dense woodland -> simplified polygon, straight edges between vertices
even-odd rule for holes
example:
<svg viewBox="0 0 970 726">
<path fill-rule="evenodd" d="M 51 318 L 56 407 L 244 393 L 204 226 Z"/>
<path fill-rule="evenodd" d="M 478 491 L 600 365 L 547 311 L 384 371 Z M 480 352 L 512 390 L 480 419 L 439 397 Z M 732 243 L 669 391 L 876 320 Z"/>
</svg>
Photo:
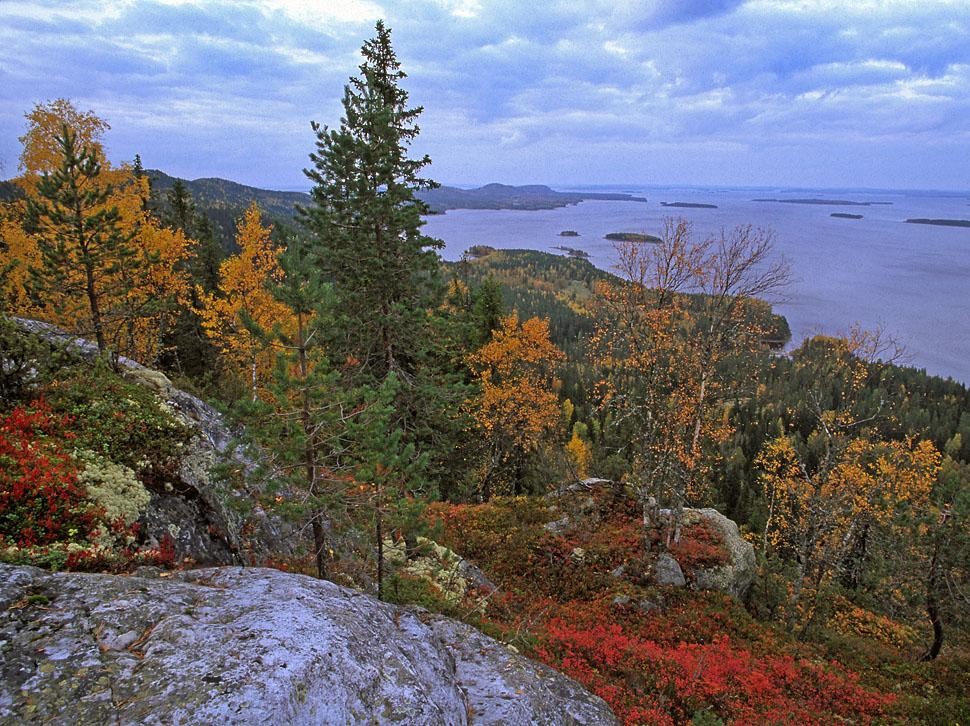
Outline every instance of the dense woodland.
<svg viewBox="0 0 970 726">
<path fill-rule="evenodd" d="M 144 561 L 179 567 L 165 547 L 148 548 L 138 539 L 138 502 L 160 484 L 189 433 L 173 424 L 150 394 L 118 378 L 119 355 L 163 371 L 180 387 L 216 404 L 241 428 L 239 446 L 258 453 L 252 472 L 223 472 L 264 493 L 265 507 L 306 527 L 305 556 L 275 565 L 374 590 L 381 598 L 421 604 L 469 621 L 575 677 L 604 698 L 626 723 L 966 721 L 970 599 L 970 393 L 965 386 L 894 364 L 899 352 L 884 331 L 851 330 L 844 338 L 816 337 L 780 353 L 791 332 L 762 299 L 783 290 L 790 271 L 773 256 L 771 234 L 745 226 L 703 240 L 682 220 L 669 219 L 658 241 L 617 240 L 621 275 L 610 275 L 575 257 L 481 247 L 449 265 L 436 255 L 441 243 L 422 234 L 423 205 L 414 194 L 436 186 L 422 174 L 430 159 L 408 156 L 422 108 L 410 107 L 388 30 L 381 23 L 343 97 L 344 117 L 330 126 L 314 124 L 317 138 L 306 173 L 314 185 L 308 202 L 287 222 L 279 209 L 194 198 L 183 182 L 146 174 L 139 159 L 114 165 L 103 152 L 108 122 L 59 98 L 28 110 L 19 171 L 0 208 L 0 523 L 0 558 L 56 568 L 125 570 Z M 684 563 L 719 559 L 716 536 L 684 519 L 685 508 L 711 506 L 735 520 L 758 553 L 759 577 L 743 602 L 712 593 L 664 592 L 635 580 L 618 590 L 604 574 L 619 565 L 646 570 L 659 553 L 675 552 Z M 397 570 L 385 547 L 415 551 L 432 538 L 479 564 L 502 590 L 487 606 L 467 606 Z M 557 536 L 541 526 L 553 516 L 542 495 L 590 476 L 612 482 L 596 494 L 600 511 Z M 102 361 L 79 365 L 21 329 L 11 317 L 41 319 L 96 342 Z M 661 603 L 641 610 L 615 607 L 617 592 Z"/>
</svg>

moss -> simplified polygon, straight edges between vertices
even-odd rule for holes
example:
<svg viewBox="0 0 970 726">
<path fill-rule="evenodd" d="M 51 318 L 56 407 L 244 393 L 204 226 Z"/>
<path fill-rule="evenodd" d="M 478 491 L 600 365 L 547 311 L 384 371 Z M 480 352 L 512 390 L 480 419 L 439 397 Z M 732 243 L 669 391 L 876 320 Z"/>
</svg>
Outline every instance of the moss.
<svg viewBox="0 0 970 726">
<path fill-rule="evenodd" d="M 104 366 L 87 364 L 64 371 L 45 388 L 44 395 L 54 412 L 71 416 L 74 420 L 74 444 L 80 449 L 92 452 L 103 460 L 126 466 L 133 470 L 146 485 L 162 488 L 165 482 L 171 479 L 186 443 L 192 438 L 192 431 L 176 419 L 150 390 L 140 385 L 126 381 Z"/>
</svg>

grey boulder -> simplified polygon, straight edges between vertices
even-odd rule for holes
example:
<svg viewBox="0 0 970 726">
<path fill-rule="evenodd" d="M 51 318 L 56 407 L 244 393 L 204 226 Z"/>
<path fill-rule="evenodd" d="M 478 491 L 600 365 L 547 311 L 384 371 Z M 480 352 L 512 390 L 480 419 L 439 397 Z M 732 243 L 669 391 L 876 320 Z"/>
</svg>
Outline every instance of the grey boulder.
<svg viewBox="0 0 970 726">
<path fill-rule="evenodd" d="M 611 724 L 617 722 L 605 703 L 565 676 L 519 655 L 467 625 L 432 614 L 384 604 L 365 594 L 308 577 L 259 568 L 211 568 L 148 578 L 92 574 L 52 574 L 32 567 L 0 566 L 0 722 L 160 724 Z"/>
</svg>

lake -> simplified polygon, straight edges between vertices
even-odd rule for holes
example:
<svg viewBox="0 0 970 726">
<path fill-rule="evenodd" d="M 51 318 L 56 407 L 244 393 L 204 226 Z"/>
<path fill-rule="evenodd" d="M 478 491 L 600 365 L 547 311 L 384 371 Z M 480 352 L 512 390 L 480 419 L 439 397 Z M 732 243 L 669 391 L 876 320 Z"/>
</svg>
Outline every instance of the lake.
<svg viewBox="0 0 970 726">
<path fill-rule="evenodd" d="M 472 244 L 484 244 L 499 248 L 525 248 L 561 253 L 553 248 L 560 245 L 586 250 L 592 263 L 611 272 L 616 259 L 612 243 L 602 238 L 608 232 L 643 232 L 656 235 L 665 216 L 682 217 L 693 222 L 695 234 L 702 237 L 745 223 L 769 229 L 775 234 L 775 250 L 791 264 L 793 279 L 784 299 L 772 301 L 777 311 L 786 316 L 793 331 L 793 345 L 814 334 L 842 334 L 854 323 L 870 329 L 879 326 L 896 337 L 907 349 L 904 363 L 926 369 L 930 373 L 970 383 L 970 229 L 905 223 L 906 218 L 945 218 L 970 219 L 970 193 L 845 190 L 712 189 L 673 187 L 599 187 L 581 191 L 623 191 L 648 198 L 647 202 L 590 201 L 553 210 L 455 210 L 428 217 L 424 232 L 445 241 L 444 259 L 455 260 Z M 866 202 L 874 206 L 831 206 L 752 201 L 758 198 L 820 198 Z M 661 201 L 717 204 L 717 209 L 664 208 Z M 830 218 L 832 212 L 862 214 L 863 220 Z M 580 237 L 558 237 L 559 231 L 576 230 Z"/>
</svg>

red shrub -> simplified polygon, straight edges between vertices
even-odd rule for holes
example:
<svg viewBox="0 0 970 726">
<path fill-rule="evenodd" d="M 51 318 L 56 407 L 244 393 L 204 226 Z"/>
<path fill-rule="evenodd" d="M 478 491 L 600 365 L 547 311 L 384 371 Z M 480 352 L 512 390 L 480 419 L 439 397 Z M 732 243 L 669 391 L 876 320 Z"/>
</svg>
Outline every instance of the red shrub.
<svg viewBox="0 0 970 726">
<path fill-rule="evenodd" d="M 91 533 L 99 512 L 87 502 L 85 488 L 78 482 L 76 465 L 67 453 L 62 450 L 60 442 L 72 438 L 67 429 L 70 418 L 54 415 L 42 399 L 30 408 L 18 407 L 0 422 L 0 541 L 23 547 L 48 544 L 56 541 L 85 540 Z"/>
<path fill-rule="evenodd" d="M 601 624 L 579 626 L 558 617 L 546 622 L 536 654 L 547 663 L 565 672 L 602 697 L 626 724 L 671 724 L 689 721 L 697 711 L 711 709 L 722 719 L 743 723 L 814 723 L 844 720 L 866 723 L 881 715 L 894 697 L 868 691 L 859 686 L 857 677 L 834 664 L 824 665 L 786 655 L 756 656 L 744 648 L 733 646 L 726 636 L 715 637 L 710 643 L 660 643 L 633 635 L 621 624 L 604 620 Z"/>
<path fill-rule="evenodd" d="M 736 601 L 720 593 L 681 591 L 656 592 L 636 584 L 643 551 L 642 529 L 637 510 L 603 506 L 560 535 L 549 533 L 541 525 L 552 517 L 541 503 L 519 498 L 472 506 L 433 505 L 429 510 L 442 529 L 440 541 L 479 564 L 502 591 L 491 595 L 481 625 L 486 632 L 510 641 L 577 680 L 604 699 L 627 724 L 669 724 L 689 722 L 698 712 L 709 711 L 728 723 L 866 723 L 880 718 L 894 697 L 864 690 L 856 676 L 836 665 L 811 660 L 812 648 L 789 640 L 770 627 L 755 621 Z M 672 553 L 687 570 L 721 564 L 727 559 L 718 530 L 705 521 L 686 527 Z M 608 572 L 624 562 L 631 576 L 616 579 Z M 626 606 L 612 603 L 618 592 L 632 596 Z M 652 604 L 641 609 L 640 599 Z"/>
</svg>

